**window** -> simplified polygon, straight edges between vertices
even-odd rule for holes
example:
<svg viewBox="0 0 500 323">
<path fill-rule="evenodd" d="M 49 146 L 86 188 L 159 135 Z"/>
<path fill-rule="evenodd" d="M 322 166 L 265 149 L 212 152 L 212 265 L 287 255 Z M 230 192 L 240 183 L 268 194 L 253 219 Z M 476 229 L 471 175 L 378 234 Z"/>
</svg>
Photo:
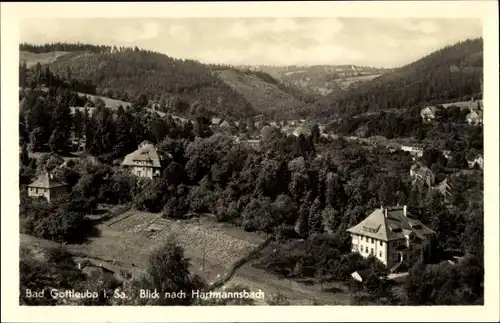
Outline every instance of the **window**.
<svg viewBox="0 0 500 323">
<path fill-rule="evenodd" d="M 382 251 L 379 252 L 379 257 L 382 257 Z"/>
<path fill-rule="evenodd" d="M 363 236 L 361 236 L 361 241 L 363 241 Z"/>
<path fill-rule="evenodd" d="M 375 249 L 371 248 L 371 255 L 374 255 L 374 250 Z"/>
<path fill-rule="evenodd" d="M 383 241 L 380 241 L 380 246 L 383 246 Z"/>
<path fill-rule="evenodd" d="M 374 239 L 372 237 L 371 239 L 371 243 L 373 244 L 374 243 Z"/>
</svg>

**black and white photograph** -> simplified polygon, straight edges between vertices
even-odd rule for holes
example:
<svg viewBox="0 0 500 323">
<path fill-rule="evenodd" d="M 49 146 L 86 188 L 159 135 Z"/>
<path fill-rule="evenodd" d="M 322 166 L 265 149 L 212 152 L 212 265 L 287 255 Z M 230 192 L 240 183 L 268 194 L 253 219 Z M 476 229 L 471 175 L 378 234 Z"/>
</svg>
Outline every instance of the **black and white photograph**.
<svg viewBox="0 0 500 323">
<path fill-rule="evenodd" d="M 485 251 L 486 216 L 498 224 L 498 175 L 485 169 L 498 169 L 498 87 L 494 99 L 486 99 L 486 57 L 497 57 L 493 63 L 498 79 L 498 54 L 486 56 L 486 26 L 480 16 L 372 16 L 298 16 L 241 15 L 147 16 L 28 16 L 19 19 L 16 57 L 8 62 L 15 74 L 2 75 L 2 95 L 6 78 L 14 101 L 7 109 L 2 99 L 2 114 L 11 113 L 9 133 L 2 131 L 2 146 L 8 141 L 15 164 L 2 163 L 2 173 L 12 173 L 9 182 L 2 180 L 2 196 L 10 202 L 8 221 L 17 223 L 8 230 L 16 243 L 12 263 L 18 267 L 18 276 L 10 276 L 9 296 L 22 308 L 53 306 L 104 307 L 161 306 L 274 306 L 331 307 L 331 316 L 338 307 L 397 306 L 402 309 L 417 306 L 492 306 L 486 295 L 487 259 L 498 262 L 498 226 L 495 230 L 493 253 Z M 486 211 L 486 178 L 493 181 L 496 202 Z M 486 127 L 496 133 L 497 142 L 486 141 Z M 448 1 L 446 6 L 460 8 L 459 1 Z M 498 277 L 488 287 L 498 289 Z"/>
</svg>

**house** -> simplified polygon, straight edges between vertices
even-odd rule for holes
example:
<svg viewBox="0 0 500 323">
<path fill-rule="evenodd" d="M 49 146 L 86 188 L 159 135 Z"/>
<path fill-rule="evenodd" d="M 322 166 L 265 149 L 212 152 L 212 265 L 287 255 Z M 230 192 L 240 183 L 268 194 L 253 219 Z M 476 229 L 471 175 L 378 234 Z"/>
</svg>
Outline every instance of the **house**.
<svg viewBox="0 0 500 323">
<path fill-rule="evenodd" d="M 57 198 L 67 193 L 68 189 L 67 184 L 59 181 L 55 180 L 51 172 L 45 172 L 38 177 L 34 182 L 28 185 L 28 196 L 33 197 L 42 197 L 46 198 L 48 202 Z"/>
<path fill-rule="evenodd" d="M 419 163 L 415 163 L 410 169 L 410 175 L 413 179 L 414 183 L 416 182 L 419 183 L 423 183 L 430 187 L 434 185 L 435 181 L 435 176 L 433 172 L 427 167 Z"/>
<path fill-rule="evenodd" d="M 424 148 L 422 145 L 408 146 L 402 145 L 401 148 L 401 150 L 409 152 L 412 155 L 418 157 L 422 157 L 423 155 Z"/>
<path fill-rule="evenodd" d="M 468 162 L 470 168 L 472 168 L 477 165 L 480 169 L 483 169 L 484 165 L 484 161 L 482 155 L 478 155 L 473 159 L 469 159 Z"/>
<path fill-rule="evenodd" d="M 260 140 L 251 139 L 244 141 L 244 142 L 252 148 L 255 149 L 259 148 L 260 146 L 261 141 Z"/>
<path fill-rule="evenodd" d="M 443 150 L 442 153 L 444 157 L 448 160 L 452 159 L 451 158 L 451 151 L 449 150 Z"/>
<path fill-rule="evenodd" d="M 382 207 L 375 210 L 362 221 L 356 225 L 346 230 L 351 234 L 351 250 L 358 253 L 364 257 L 374 256 L 393 272 L 401 269 L 401 265 L 408 268 L 422 257 L 429 256 L 431 251 L 431 245 L 434 240 L 436 233 L 418 220 L 411 217 L 406 205 L 402 206 L 388 207 Z"/>
<path fill-rule="evenodd" d="M 470 125 L 481 125 L 482 123 L 483 116 L 483 112 L 480 110 L 472 110 L 466 117 L 466 122 Z"/>
<path fill-rule="evenodd" d="M 309 135 L 309 132 L 307 128 L 303 126 L 299 126 L 293 131 L 293 135 L 297 137 L 299 137 L 302 133 L 302 135 L 307 136 Z"/>
<path fill-rule="evenodd" d="M 221 123 L 222 119 L 221 118 L 217 118 L 215 117 L 211 119 L 211 125 L 216 126 L 217 126 Z"/>
<path fill-rule="evenodd" d="M 435 106 L 429 106 L 421 110 L 420 114 L 423 121 L 427 122 L 431 122 L 435 120 L 436 118 L 436 113 L 438 112 L 438 108 Z"/>
<path fill-rule="evenodd" d="M 82 113 L 86 112 L 85 111 L 85 108 L 87 111 L 89 116 L 92 116 L 96 110 L 96 108 L 95 107 L 91 107 L 75 106 L 71 106 L 70 109 L 70 114 L 73 115 L 74 115 L 76 110 L 78 110 Z"/>
<path fill-rule="evenodd" d="M 146 141 L 141 143 L 136 151 L 125 156 L 124 160 L 121 165 L 125 169 L 129 171 L 133 174 L 140 177 L 146 177 L 152 179 L 155 177 L 160 175 L 161 169 L 161 159 L 155 147 L 152 143 Z"/>
<path fill-rule="evenodd" d="M 219 127 L 221 131 L 231 131 L 232 126 L 230 124 L 227 120 L 224 120 L 220 125 Z"/>
</svg>

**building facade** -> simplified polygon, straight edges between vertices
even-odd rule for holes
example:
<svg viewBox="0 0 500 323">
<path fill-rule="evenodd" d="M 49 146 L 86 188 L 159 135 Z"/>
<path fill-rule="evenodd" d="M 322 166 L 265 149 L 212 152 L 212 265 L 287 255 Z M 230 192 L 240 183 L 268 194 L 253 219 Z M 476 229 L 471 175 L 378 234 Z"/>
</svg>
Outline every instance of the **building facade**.
<svg viewBox="0 0 500 323">
<path fill-rule="evenodd" d="M 370 256 L 374 256 L 393 272 L 398 270 L 403 264 L 407 269 L 422 257 L 429 256 L 431 251 L 431 244 L 433 243 L 436 233 L 416 219 L 412 218 L 406 206 L 382 207 L 373 211 L 370 215 L 358 224 L 346 230 L 351 234 L 352 252 L 356 252 L 366 258 Z"/>
<path fill-rule="evenodd" d="M 67 184 L 55 180 L 51 172 L 45 172 L 38 177 L 35 181 L 27 186 L 28 190 L 28 196 L 33 197 L 43 197 L 49 202 L 60 197 L 68 192 L 68 188 Z"/>
<path fill-rule="evenodd" d="M 134 175 L 139 177 L 143 177 L 153 179 L 161 174 L 161 158 L 153 144 L 148 142 L 144 142 L 140 144 L 138 149 L 132 153 L 127 155 L 122 163 L 122 167 L 127 170 Z"/>
</svg>

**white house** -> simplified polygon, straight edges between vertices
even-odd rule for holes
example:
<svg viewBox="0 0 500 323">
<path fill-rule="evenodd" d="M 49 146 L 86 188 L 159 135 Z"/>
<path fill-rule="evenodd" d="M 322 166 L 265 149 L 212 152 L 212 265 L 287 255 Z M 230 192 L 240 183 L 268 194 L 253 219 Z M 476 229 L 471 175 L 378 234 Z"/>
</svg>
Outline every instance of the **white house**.
<svg viewBox="0 0 500 323">
<path fill-rule="evenodd" d="M 477 164 L 481 170 L 484 166 L 484 161 L 482 155 L 477 155 L 474 159 L 468 160 L 469 167 L 472 168 Z"/>
<path fill-rule="evenodd" d="M 161 159 L 156 149 L 152 143 L 145 141 L 139 145 L 138 149 L 132 153 L 127 155 L 121 165 L 125 169 L 129 170 L 133 174 L 140 177 L 146 177 L 152 179 L 155 177 L 160 175 L 161 169 Z"/>
<path fill-rule="evenodd" d="M 38 177 L 34 182 L 28 185 L 28 196 L 33 197 L 44 197 L 48 202 L 59 197 L 67 192 L 67 184 L 58 181 L 54 179 L 53 174 L 49 172 L 45 172 Z"/>
<path fill-rule="evenodd" d="M 373 211 L 369 216 L 359 223 L 347 230 L 351 235 L 351 250 L 360 254 L 364 257 L 374 256 L 390 269 L 392 273 L 397 270 L 403 264 L 408 268 L 421 257 L 429 255 L 430 251 L 430 247 L 436 233 L 418 220 L 412 218 L 406 206 L 382 207 Z"/>
</svg>

